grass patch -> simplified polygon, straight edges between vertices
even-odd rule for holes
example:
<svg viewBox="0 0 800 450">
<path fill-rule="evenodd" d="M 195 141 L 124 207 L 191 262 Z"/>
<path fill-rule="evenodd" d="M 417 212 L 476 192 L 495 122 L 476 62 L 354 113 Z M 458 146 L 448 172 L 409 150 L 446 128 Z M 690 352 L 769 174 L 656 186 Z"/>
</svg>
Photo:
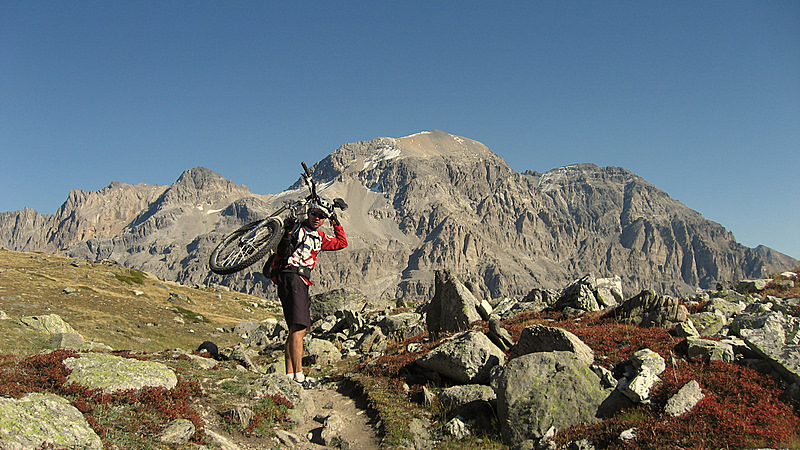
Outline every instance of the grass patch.
<svg viewBox="0 0 800 450">
<path fill-rule="evenodd" d="M 118 281 L 133 285 L 134 284 L 139 285 L 143 285 L 145 280 L 147 276 L 144 272 L 134 269 L 129 269 L 129 275 L 117 274 L 113 275 Z"/>
<path fill-rule="evenodd" d="M 210 321 L 204 316 L 200 314 L 179 306 L 174 306 L 169 308 L 170 310 L 179 314 L 184 318 L 187 319 L 193 323 L 210 323 Z"/>
</svg>

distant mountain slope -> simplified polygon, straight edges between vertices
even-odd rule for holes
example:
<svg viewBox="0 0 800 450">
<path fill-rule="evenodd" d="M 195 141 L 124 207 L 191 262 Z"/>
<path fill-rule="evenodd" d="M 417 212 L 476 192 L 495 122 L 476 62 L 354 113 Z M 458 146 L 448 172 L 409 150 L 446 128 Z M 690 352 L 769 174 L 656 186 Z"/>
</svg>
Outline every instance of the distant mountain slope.
<svg viewBox="0 0 800 450">
<path fill-rule="evenodd" d="M 731 233 L 625 169 L 582 164 L 554 169 L 544 174 L 513 171 L 504 160 L 479 142 L 434 130 L 397 139 L 388 138 L 345 144 L 311 168 L 326 197 L 344 197 L 351 206 L 342 216 L 351 246 L 340 252 L 324 253 L 315 277 L 315 293 L 342 287 L 358 290 L 373 298 L 389 299 L 430 297 L 433 283 L 433 269 L 449 267 L 486 296 L 523 295 L 534 287 L 557 288 L 582 275 L 621 276 L 627 296 L 647 287 L 678 294 L 711 287 L 718 281 L 757 277 L 799 266 L 800 262 L 763 246 L 755 249 L 738 244 Z M 220 283 L 253 293 L 275 295 L 270 283 L 259 274 L 260 264 L 225 278 L 208 272 L 207 258 L 216 240 L 237 225 L 264 216 L 288 197 L 303 195 L 300 182 L 278 195 L 259 196 L 203 167 L 187 170 L 171 187 L 115 185 L 94 193 L 73 192 L 58 212 L 51 217 L 28 210 L 0 214 L 0 244 L 11 249 L 56 252 L 93 259 L 107 258 L 184 283 Z"/>
</svg>

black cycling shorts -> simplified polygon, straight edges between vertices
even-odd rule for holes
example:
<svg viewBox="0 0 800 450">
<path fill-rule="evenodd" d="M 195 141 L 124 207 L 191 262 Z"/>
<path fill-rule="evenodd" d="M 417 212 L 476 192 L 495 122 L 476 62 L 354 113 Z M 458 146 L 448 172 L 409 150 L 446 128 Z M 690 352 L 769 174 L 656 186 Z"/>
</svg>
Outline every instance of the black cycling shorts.
<svg viewBox="0 0 800 450">
<path fill-rule="evenodd" d="M 310 306 L 309 287 L 304 281 L 301 276 L 295 273 L 287 272 L 280 272 L 277 276 L 277 282 L 278 294 L 281 301 L 285 319 L 288 327 L 294 324 L 300 325 L 307 328 L 311 325 L 310 312 Z"/>
</svg>

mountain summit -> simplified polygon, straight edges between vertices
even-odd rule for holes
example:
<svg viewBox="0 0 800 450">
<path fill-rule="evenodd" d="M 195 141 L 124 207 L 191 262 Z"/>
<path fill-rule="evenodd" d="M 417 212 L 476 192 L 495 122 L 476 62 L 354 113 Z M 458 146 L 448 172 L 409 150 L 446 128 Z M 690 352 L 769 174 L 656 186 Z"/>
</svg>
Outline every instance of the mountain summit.
<svg viewBox="0 0 800 450">
<path fill-rule="evenodd" d="M 556 288 L 587 274 L 599 277 L 620 276 L 626 296 L 647 288 L 680 294 L 714 286 L 716 282 L 756 277 L 798 266 L 800 262 L 765 247 L 753 249 L 740 245 L 724 227 L 705 218 L 625 168 L 580 164 L 553 169 L 543 174 L 533 172 L 517 173 L 499 156 L 477 141 L 435 130 L 398 138 L 384 138 L 345 144 L 311 167 L 324 197 L 344 197 L 351 207 L 340 215 L 351 245 L 345 252 L 322 253 L 319 271 L 314 274 L 317 293 L 340 287 L 359 291 L 371 298 L 386 300 L 424 298 L 432 295 L 434 270 L 444 268 L 452 270 L 484 297 L 522 296 L 533 288 Z M 261 295 L 275 295 L 269 281 L 259 274 L 260 264 L 225 278 L 211 273 L 205 263 L 216 241 L 239 224 L 266 216 L 288 196 L 299 195 L 300 181 L 277 195 L 256 195 L 208 169 L 196 168 L 185 171 L 171 187 L 115 185 L 93 193 L 74 192 L 56 214 L 48 216 L 28 210 L 0 214 L 0 244 L 11 249 L 56 252 L 92 259 L 106 258 L 185 283 L 220 283 Z M 121 199 L 116 203 L 104 202 L 110 195 Z"/>
</svg>

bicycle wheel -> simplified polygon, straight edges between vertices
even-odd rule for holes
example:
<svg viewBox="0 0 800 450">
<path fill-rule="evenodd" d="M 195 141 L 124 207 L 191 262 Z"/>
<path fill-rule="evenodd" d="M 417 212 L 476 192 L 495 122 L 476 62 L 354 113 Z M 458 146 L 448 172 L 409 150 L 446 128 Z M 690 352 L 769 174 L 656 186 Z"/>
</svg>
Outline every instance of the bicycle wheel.
<svg viewBox="0 0 800 450">
<path fill-rule="evenodd" d="M 281 220 L 275 217 L 271 217 L 260 221 L 253 222 L 242 227 L 226 236 L 221 243 L 216 246 L 209 258 L 209 266 L 212 271 L 218 274 L 230 274 L 245 269 L 263 257 L 277 246 L 283 234 L 283 228 Z"/>
</svg>

